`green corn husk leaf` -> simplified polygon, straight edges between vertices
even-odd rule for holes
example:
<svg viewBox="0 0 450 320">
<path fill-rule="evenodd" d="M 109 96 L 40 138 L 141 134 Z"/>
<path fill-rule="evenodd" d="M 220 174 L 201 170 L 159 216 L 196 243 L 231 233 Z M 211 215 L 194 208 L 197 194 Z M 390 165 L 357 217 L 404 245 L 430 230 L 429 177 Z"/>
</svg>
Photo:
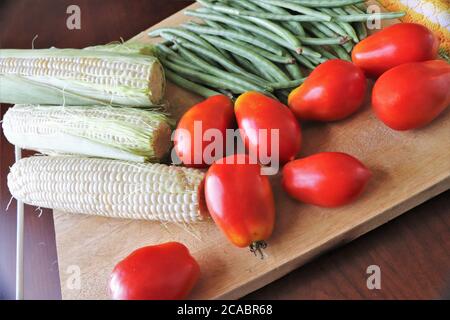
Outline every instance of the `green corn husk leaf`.
<svg viewBox="0 0 450 320">
<path fill-rule="evenodd" d="M 113 52 L 127 54 L 139 54 L 152 56 L 156 56 L 156 47 L 152 44 L 148 44 L 136 42 L 126 42 L 124 43 L 120 42 L 114 42 L 109 44 L 87 47 L 83 50 L 90 50 L 106 52 Z"/>
</svg>

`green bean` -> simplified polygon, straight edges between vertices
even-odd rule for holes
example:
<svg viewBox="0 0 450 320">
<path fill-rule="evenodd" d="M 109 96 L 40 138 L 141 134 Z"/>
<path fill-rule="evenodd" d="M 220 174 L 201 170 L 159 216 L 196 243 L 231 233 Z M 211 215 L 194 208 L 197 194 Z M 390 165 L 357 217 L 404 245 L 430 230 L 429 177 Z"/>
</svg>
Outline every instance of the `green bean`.
<svg viewBox="0 0 450 320">
<path fill-rule="evenodd" d="M 366 26 L 364 22 L 357 22 L 355 26 L 358 37 L 360 41 L 365 40 L 363 39 L 367 38 L 368 34 Z"/>
<path fill-rule="evenodd" d="M 321 37 L 325 36 L 325 32 L 326 32 L 328 36 L 329 34 L 333 34 L 333 32 L 324 26 L 315 24 L 310 26 L 309 26 L 308 30 L 316 36 Z M 334 51 L 335 51 L 339 59 L 349 60 L 350 58 L 346 51 L 344 50 L 342 46 L 336 45 L 331 45 L 330 48 Z M 325 57 L 329 58 L 326 56 L 325 56 Z"/>
<path fill-rule="evenodd" d="M 316 58 L 320 58 L 321 56 L 321 54 L 312 49 L 308 47 L 303 47 L 302 55 L 316 57 Z"/>
<path fill-rule="evenodd" d="M 242 20 L 235 17 L 232 18 L 225 15 L 209 13 L 209 14 L 187 10 L 185 12 L 186 15 L 195 17 L 200 18 L 206 20 L 210 20 L 224 23 L 228 25 L 248 31 L 264 37 L 273 42 L 285 48 L 290 49 L 294 49 L 291 44 L 285 41 L 279 37 L 275 34 L 269 31 Z"/>
<path fill-rule="evenodd" d="M 193 69 L 186 68 L 177 64 L 164 59 L 161 60 L 164 66 L 174 71 L 196 79 L 206 85 L 222 89 L 226 89 L 230 90 L 234 93 L 242 93 L 247 91 L 247 89 L 242 87 L 234 82 L 229 81 L 225 79 L 218 78 L 218 77 L 206 74 L 203 72 L 199 72 Z"/>
<path fill-rule="evenodd" d="M 253 10 L 259 12 L 265 12 L 263 7 L 261 7 L 261 3 L 250 0 L 218 0 L 227 4 L 231 1 L 231 6 L 238 9 L 246 9 Z M 286 22 L 280 22 L 281 27 L 286 29 L 296 35 L 297 33 L 302 31 L 301 25 L 299 23 L 292 21 Z M 290 14 L 289 12 L 284 10 L 284 9 L 273 6 L 266 11 L 285 14 Z"/>
<path fill-rule="evenodd" d="M 289 2 L 302 4 L 302 6 L 309 7 L 321 8 L 322 7 L 340 7 L 348 5 L 361 3 L 365 1 L 366 0 L 289 0 Z M 270 0 L 267 2 L 271 2 Z"/>
<path fill-rule="evenodd" d="M 254 64 L 253 62 L 243 58 L 244 57 L 234 55 L 235 60 L 242 66 L 251 72 L 267 80 L 272 81 L 276 81 L 277 79 L 271 74 L 266 70 L 259 65 L 258 64 Z M 253 51 L 258 54 L 259 54 L 258 49 L 253 47 L 247 46 L 247 44 L 235 39 L 230 39 L 229 41 L 247 48 L 248 50 Z M 263 53 L 262 57 L 266 58 Z M 229 53 L 233 54 L 232 52 Z"/>
<path fill-rule="evenodd" d="M 287 10 L 283 8 L 272 5 L 271 4 L 262 2 L 258 0 L 248 0 L 253 3 L 257 6 L 262 10 L 266 10 L 270 12 L 274 12 L 275 13 L 287 15 L 291 13 Z M 305 32 L 300 22 L 292 21 L 288 21 L 286 22 L 281 22 L 282 25 L 296 35 L 301 36 L 305 36 Z M 248 2 L 241 0 L 232 0 L 233 2 L 235 1 L 241 3 L 241 2 L 246 3 Z"/>
<path fill-rule="evenodd" d="M 196 66 L 193 66 L 192 63 L 189 62 L 183 59 L 178 56 L 174 57 L 175 56 L 166 56 L 165 59 L 178 64 L 187 68 L 191 68 L 196 70 L 197 71 L 203 71 L 200 67 Z"/>
<path fill-rule="evenodd" d="M 295 80 L 283 82 L 271 83 L 268 84 L 273 88 L 277 90 L 282 89 L 288 89 L 296 87 L 303 83 L 306 79 L 307 78 L 303 78 Z"/>
<path fill-rule="evenodd" d="M 386 13 L 375 13 L 361 14 L 357 14 L 342 16 L 334 16 L 334 19 L 338 21 L 355 22 L 372 20 L 381 19 L 379 20 L 388 19 L 394 19 L 403 17 L 405 14 L 405 12 L 388 12 Z"/>
<path fill-rule="evenodd" d="M 312 23 L 310 29 L 319 31 L 322 36 L 335 36 L 337 32 L 335 31 L 337 31 L 347 37 L 347 33 L 341 27 L 336 24 L 332 22 L 333 23 Z M 349 41 L 348 41 L 341 44 L 349 53 L 352 49 L 354 45 Z M 321 35 L 317 34 L 316 35 L 316 36 L 321 37 Z"/>
<path fill-rule="evenodd" d="M 356 22 L 355 25 L 356 30 L 359 40 L 361 40 L 365 39 L 368 35 L 366 26 L 366 22 Z M 344 7 L 346 13 L 351 14 L 365 13 L 363 11 L 354 6 Z"/>
<path fill-rule="evenodd" d="M 261 78 L 248 72 L 227 59 L 225 59 L 220 56 L 201 47 L 193 45 L 190 43 L 185 41 L 180 43 L 181 46 L 191 50 L 203 56 L 203 57 L 207 57 L 219 63 L 228 70 L 232 72 L 239 73 L 247 77 L 252 79 L 254 81 L 258 81 L 262 82 L 265 80 Z"/>
<path fill-rule="evenodd" d="M 203 22 L 210 27 L 215 28 L 219 30 L 226 29 L 219 23 L 214 21 L 208 20 L 204 20 Z M 228 51 L 218 48 L 217 47 L 218 52 L 219 50 L 223 56 L 228 59 L 228 60 L 233 61 L 233 57 L 232 56 Z"/>
<path fill-rule="evenodd" d="M 240 10 L 233 8 L 221 5 L 216 5 L 211 3 L 204 0 L 196 0 L 201 4 L 216 11 L 231 15 L 243 16 L 250 17 L 266 19 L 270 20 L 289 21 L 330 21 L 331 18 L 320 17 L 316 16 L 306 15 L 294 15 L 276 14 L 264 12 L 259 12 L 244 10 Z"/>
<path fill-rule="evenodd" d="M 328 59 L 337 59 L 339 58 L 331 53 L 332 52 L 327 51 L 324 47 L 320 47 L 320 45 L 317 49 L 322 55 L 324 57 Z"/>
<path fill-rule="evenodd" d="M 240 75 L 232 74 L 210 65 L 205 61 L 191 52 L 187 49 L 180 47 L 180 53 L 187 59 L 198 66 L 203 69 L 203 71 L 213 75 L 218 76 L 229 81 L 234 82 L 238 85 L 242 86 L 244 88 L 248 89 L 249 91 L 253 90 L 258 91 L 271 91 L 271 88 L 261 86 L 252 82 L 248 79 Z"/>
<path fill-rule="evenodd" d="M 262 39 L 247 35 L 239 33 L 234 31 L 222 29 L 216 29 L 200 26 L 199 25 L 185 24 L 184 27 L 189 30 L 197 33 L 201 33 L 206 34 L 215 35 L 237 39 L 251 44 L 271 52 L 277 55 L 281 56 L 282 52 L 280 49 L 274 46 L 268 41 Z"/>
<path fill-rule="evenodd" d="M 331 45 L 333 46 L 330 46 L 332 50 L 336 53 L 339 58 L 343 60 L 351 61 L 351 58 L 345 49 L 341 46 L 335 45 Z"/>
<path fill-rule="evenodd" d="M 313 57 L 309 56 L 305 56 L 305 58 L 309 60 L 312 64 L 317 65 L 318 65 L 326 61 L 328 59 Z"/>
<path fill-rule="evenodd" d="M 246 43 L 236 39 L 231 39 L 229 40 L 240 45 L 248 49 L 248 50 L 252 50 L 257 53 L 271 61 L 286 64 L 291 64 L 295 62 L 295 61 L 292 57 L 286 56 L 275 55 L 257 47 L 254 47 L 250 46 Z"/>
<path fill-rule="evenodd" d="M 195 69 L 199 71 L 202 71 L 202 69 L 192 65 L 192 63 L 182 59 L 175 51 L 168 47 L 157 43 L 156 48 L 158 57 L 162 57 L 178 64 L 186 67 Z"/>
<path fill-rule="evenodd" d="M 296 36 L 286 29 L 283 28 L 277 24 L 270 21 L 255 17 L 245 17 L 243 18 L 254 23 L 270 31 L 279 36 L 292 45 L 292 47 L 295 51 L 299 53 L 301 52 L 301 48 L 302 46 L 300 41 Z"/>
<path fill-rule="evenodd" d="M 296 60 L 286 49 L 282 48 L 283 52 L 283 55 L 288 56 L 293 59 L 295 63 L 282 65 L 284 66 L 281 67 L 284 67 L 292 80 L 295 80 L 300 78 L 303 77 L 302 71 L 301 70 L 296 62 L 295 62 Z M 297 55 L 297 53 L 294 53 L 294 55 Z"/>
<path fill-rule="evenodd" d="M 294 58 L 302 65 L 311 70 L 315 69 L 315 67 L 307 58 L 302 55 L 294 55 Z"/>
<path fill-rule="evenodd" d="M 188 80 L 171 71 L 167 69 L 165 69 L 165 74 L 168 80 L 169 80 L 176 85 L 199 95 L 206 98 L 212 96 L 219 95 L 220 93 L 218 92 L 198 84 Z"/>
<path fill-rule="evenodd" d="M 254 51 L 235 43 L 222 39 L 218 39 L 214 37 L 204 35 L 202 37 L 215 46 L 220 47 L 234 53 L 242 56 L 248 59 L 254 63 L 254 64 L 259 63 L 261 67 L 265 69 L 278 80 L 282 81 L 289 80 L 286 76 L 277 66 L 267 59 L 254 52 Z"/>
<path fill-rule="evenodd" d="M 318 46 L 334 44 L 342 44 L 348 41 L 349 38 L 340 36 L 341 37 L 325 38 L 318 38 L 304 37 L 300 37 L 300 38 L 302 42 L 303 43 L 307 45 L 314 45 Z"/>
<path fill-rule="evenodd" d="M 351 6 L 345 7 L 344 10 L 349 14 L 362 14 L 366 13 L 366 9 L 362 10 L 357 7 L 358 6 L 352 5 Z"/>
<path fill-rule="evenodd" d="M 162 31 L 160 34 L 160 36 L 171 41 L 172 42 L 176 45 L 176 42 L 181 40 L 182 39 L 186 40 L 186 38 L 180 37 L 178 36 L 174 33 L 167 33 L 167 31 Z M 215 64 L 216 63 L 212 60 L 210 60 L 209 58 L 207 59 L 211 64 Z M 214 50 L 214 53 L 219 54 L 218 50 Z M 208 48 L 198 45 L 206 49 Z"/>
<path fill-rule="evenodd" d="M 316 36 L 320 38 L 331 37 L 333 37 L 340 36 L 330 29 L 325 25 L 321 23 L 317 23 L 315 22 L 313 23 L 308 23 L 307 28 L 308 26 L 308 30 L 314 34 Z"/>
<path fill-rule="evenodd" d="M 203 22 L 210 27 L 220 29 L 224 29 L 224 27 L 219 23 L 214 21 L 208 20 L 207 20 L 203 21 Z"/>
<path fill-rule="evenodd" d="M 348 36 L 347 33 L 338 23 L 334 22 L 323 22 L 325 23 L 321 23 L 331 30 L 337 34 L 343 36 Z"/>
<path fill-rule="evenodd" d="M 156 47 L 156 49 L 159 54 L 163 54 L 164 56 L 175 55 L 176 57 L 176 52 L 171 49 L 165 45 L 161 44 L 158 44 L 154 47 Z"/>
<path fill-rule="evenodd" d="M 352 41 L 349 41 L 343 44 L 342 45 L 343 48 L 349 53 L 353 50 L 354 44 Z"/>
<path fill-rule="evenodd" d="M 356 9 L 362 11 L 359 13 L 363 13 L 367 12 L 367 7 L 365 3 L 363 2 L 361 3 L 357 3 L 352 5 L 352 7 L 354 7 Z"/>
<path fill-rule="evenodd" d="M 220 53 L 216 48 L 212 46 L 206 41 L 194 33 L 193 32 L 181 29 L 173 28 L 162 28 L 149 32 L 149 36 L 154 37 L 160 36 L 165 33 L 171 34 L 175 34 L 177 36 L 184 38 L 197 44 L 205 47 L 212 51 L 216 52 L 216 53 L 220 54 Z"/>
<path fill-rule="evenodd" d="M 267 81 L 274 81 L 274 78 L 259 68 L 250 61 L 243 57 L 239 55 L 230 52 L 237 64 L 248 72 L 256 75 L 261 78 L 266 80 Z"/>
<path fill-rule="evenodd" d="M 259 0 L 259 1 L 287 9 L 300 13 L 311 16 L 316 17 L 323 19 L 323 21 L 331 21 L 331 16 L 325 13 L 320 12 L 301 5 L 296 4 L 291 2 L 282 1 L 270 0 Z"/>
<path fill-rule="evenodd" d="M 228 12 L 228 14 L 235 14 L 241 16 L 255 17 L 265 19 L 279 21 L 295 21 L 299 22 L 316 21 L 330 21 L 330 19 L 323 18 L 315 16 L 307 15 L 292 15 L 276 14 L 268 13 L 256 12 L 241 10 L 237 10 L 233 12 Z"/>
<path fill-rule="evenodd" d="M 346 32 L 356 44 L 357 42 L 358 44 L 359 40 L 355 30 L 350 23 L 346 22 L 337 22 L 341 28 L 345 30 Z M 333 12 L 339 15 L 346 15 L 347 13 L 341 8 L 334 8 L 332 9 L 324 8 L 321 10 L 325 10 L 325 12 L 332 14 Z"/>
<path fill-rule="evenodd" d="M 294 80 L 304 77 L 297 63 L 293 63 L 295 64 L 289 64 L 285 65 L 285 67 L 291 78 Z"/>
</svg>

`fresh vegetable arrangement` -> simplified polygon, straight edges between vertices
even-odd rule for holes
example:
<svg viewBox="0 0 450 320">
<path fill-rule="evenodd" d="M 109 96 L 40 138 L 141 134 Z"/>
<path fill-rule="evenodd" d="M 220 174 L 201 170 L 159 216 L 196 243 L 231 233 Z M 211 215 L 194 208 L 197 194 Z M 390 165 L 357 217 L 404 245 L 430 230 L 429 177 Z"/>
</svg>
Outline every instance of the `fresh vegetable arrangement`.
<svg viewBox="0 0 450 320">
<path fill-rule="evenodd" d="M 353 156 L 342 152 L 325 152 L 299 157 L 303 140 L 309 138 L 302 133 L 300 121 L 337 121 L 350 117 L 362 107 L 368 89 L 366 76 L 377 78 L 372 93 L 372 107 L 377 117 L 393 130 L 410 130 L 426 126 L 450 105 L 450 65 L 437 59 L 438 39 L 425 27 L 414 24 L 397 24 L 368 37 L 365 22 L 373 18 L 388 19 L 398 17 L 404 13 L 367 14 L 363 0 L 198 0 L 204 7 L 185 13 L 204 22 L 188 22 L 179 28 L 160 28 L 149 33 L 154 37 L 161 36 L 166 40 L 156 45 L 131 44 L 95 46 L 84 49 L 0 50 L 0 102 L 20 103 L 7 111 L 3 123 L 4 134 L 12 144 L 49 155 L 22 159 L 12 166 L 7 185 L 14 197 L 28 204 L 73 212 L 112 217 L 191 223 L 211 218 L 231 243 L 240 248 L 249 247 L 254 254 L 263 250 L 275 227 L 276 203 L 271 183 L 262 170 L 278 162 L 282 167 L 282 186 L 295 201 L 330 208 L 347 205 L 357 200 L 371 180 L 372 170 Z M 110 279 L 111 296 L 115 299 L 185 299 L 199 278 L 199 266 L 186 247 L 178 242 L 140 248 L 117 264 Z M 208 99 L 191 107 L 179 121 L 173 134 L 174 152 L 180 161 L 180 166 L 162 164 L 171 146 L 170 137 L 174 123 L 170 118 L 170 106 L 164 103 L 165 76 L 175 84 Z M 242 153 L 235 150 L 229 155 L 224 141 L 218 150 L 210 147 L 237 127 L 245 149 Z"/>
<path fill-rule="evenodd" d="M 194 11 L 186 10 L 185 15 L 204 20 L 201 24 L 192 21 L 177 28 L 162 28 L 151 31 L 149 35 L 153 37 L 163 37 L 166 41 L 157 45 L 158 56 L 167 71 L 167 78 L 180 86 L 205 97 L 221 93 L 231 96 L 250 91 L 257 91 L 279 99 L 285 103 L 291 90 L 303 82 L 303 69 L 313 70 L 316 66 L 330 59 L 341 59 L 351 61 L 350 54 L 354 45 L 367 37 L 365 22 L 371 19 L 390 19 L 402 16 L 402 12 L 367 14 L 364 0 L 336 0 L 332 1 L 318 0 L 294 1 L 258 0 L 197 0 L 203 7 Z"/>
</svg>

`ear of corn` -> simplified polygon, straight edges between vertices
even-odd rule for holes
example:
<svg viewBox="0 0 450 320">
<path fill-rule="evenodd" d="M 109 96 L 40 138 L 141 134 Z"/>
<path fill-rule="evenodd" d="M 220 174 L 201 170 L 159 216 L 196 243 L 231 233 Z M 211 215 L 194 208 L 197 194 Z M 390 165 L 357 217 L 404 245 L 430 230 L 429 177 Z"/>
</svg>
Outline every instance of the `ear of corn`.
<svg viewBox="0 0 450 320">
<path fill-rule="evenodd" d="M 37 156 L 22 159 L 13 165 L 8 176 L 8 186 L 12 195 L 17 199 L 31 205 L 55 209 L 75 213 L 91 214 L 110 217 L 180 222 L 195 222 L 204 219 L 199 208 L 199 188 L 204 176 L 203 172 L 199 170 L 158 164 L 139 164 L 121 161 L 90 158 L 66 157 L 53 157 Z"/>
<path fill-rule="evenodd" d="M 57 106 L 17 105 L 7 110 L 2 124 L 5 135 L 9 142 L 24 149 L 35 150 L 45 154 L 76 154 L 140 162 L 149 161 L 158 161 L 169 151 L 171 144 L 171 120 L 163 113 L 157 110 L 148 110 L 133 108 L 102 106 L 73 106 L 69 107 Z"/>
<path fill-rule="evenodd" d="M 117 52 L 110 50 L 51 49 L 35 50 L 20 50 L 9 49 L 0 51 L 0 102 L 24 104 L 30 103 L 60 105 L 101 105 L 134 106 L 138 107 L 155 105 L 161 102 L 165 88 L 165 79 L 163 69 L 157 58 L 147 55 L 132 53 L 124 53 L 123 49 Z"/>
</svg>

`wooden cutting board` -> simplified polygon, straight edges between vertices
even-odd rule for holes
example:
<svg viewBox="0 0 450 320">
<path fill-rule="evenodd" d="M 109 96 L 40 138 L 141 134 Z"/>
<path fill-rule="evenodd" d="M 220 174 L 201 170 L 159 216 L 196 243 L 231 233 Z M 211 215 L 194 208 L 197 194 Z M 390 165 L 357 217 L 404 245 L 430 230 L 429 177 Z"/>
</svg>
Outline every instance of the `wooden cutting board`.
<svg viewBox="0 0 450 320">
<path fill-rule="evenodd" d="M 344 244 L 381 225 L 440 193 L 450 188 L 450 110 L 446 112 L 430 125 L 423 129 L 409 132 L 397 132 L 389 129 L 376 119 L 367 101 L 363 110 L 346 120 L 329 124 L 311 124 L 303 126 L 304 142 L 301 157 L 322 151 L 338 151 L 350 153 L 364 162 L 374 173 L 373 179 L 360 199 L 353 204 L 337 209 L 324 209 L 298 203 L 292 200 L 282 191 L 279 176 L 272 179 L 277 206 L 277 218 L 275 232 L 268 242 L 265 260 L 260 260 L 245 249 L 239 249 L 231 245 L 211 221 L 193 225 L 162 224 L 157 222 L 123 220 L 55 212 L 55 226 L 62 293 L 63 299 L 108 299 L 107 287 L 109 274 L 117 262 L 139 247 L 170 241 L 178 241 L 186 244 L 200 264 L 202 272 L 201 279 L 191 295 L 192 299 L 212 299 L 216 298 L 233 299 L 241 297 L 279 278 L 329 249 Z M 169 83 L 167 96 L 176 116 L 201 99 Z M 180 12 L 153 27 L 175 26 L 188 19 Z M 144 42 L 151 42 L 145 31 L 132 39 Z M 75 277 L 80 273 L 79 288 Z"/>
</svg>

